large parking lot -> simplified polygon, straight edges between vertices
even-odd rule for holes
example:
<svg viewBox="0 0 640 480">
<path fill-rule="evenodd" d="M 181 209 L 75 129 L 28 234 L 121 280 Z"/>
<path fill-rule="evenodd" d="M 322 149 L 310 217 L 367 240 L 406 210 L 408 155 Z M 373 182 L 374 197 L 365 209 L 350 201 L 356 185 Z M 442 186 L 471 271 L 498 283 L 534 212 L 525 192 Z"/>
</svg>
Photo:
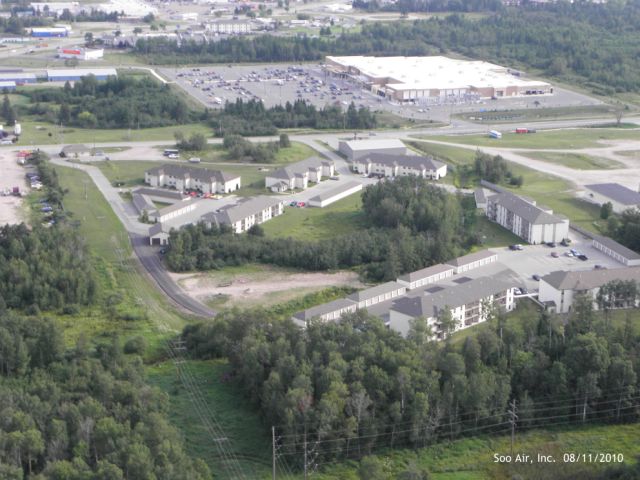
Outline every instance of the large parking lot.
<svg viewBox="0 0 640 480">
<path fill-rule="evenodd" d="M 203 104 L 211 108 L 221 107 L 227 101 L 234 101 L 238 98 L 261 100 L 268 107 L 302 99 L 319 107 L 334 104 L 345 106 L 353 102 L 358 106 L 365 106 L 375 110 L 383 110 L 407 118 L 424 121 L 429 120 L 448 122 L 455 113 L 476 112 L 480 110 L 542 108 L 595 105 L 602 102 L 581 94 L 556 87 L 553 95 L 534 96 L 495 100 L 478 100 L 462 103 L 455 101 L 441 105 L 420 105 L 398 104 L 373 94 L 350 80 L 333 77 L 326 73 L 320 64 L 298 64 L 294 65 L 274 64 L 267 66 L 223 66 L 174 69 L 167 68 L 159 69 L 160 73 L 170 79 Z"/>
</svg>

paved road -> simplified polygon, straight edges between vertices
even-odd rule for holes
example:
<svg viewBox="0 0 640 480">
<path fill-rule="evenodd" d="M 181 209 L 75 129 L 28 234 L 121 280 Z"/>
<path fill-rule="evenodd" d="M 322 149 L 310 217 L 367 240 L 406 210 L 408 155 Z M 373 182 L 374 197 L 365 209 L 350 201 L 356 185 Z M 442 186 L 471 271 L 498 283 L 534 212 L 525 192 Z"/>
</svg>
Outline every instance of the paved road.
<svg viewBox="0 0 640 480">
<path fill-rule="evenodd" d="M 85 164 L 71 163 L 58 157 L 52 157 L 52 163 L 67 167 L 72 167 L 86 172 L 111 206 L 114 212 L 118 217 L 127 231 L 135 253 L 138 259 L 148 272 L 159 288 L 172 300 L 179 306 L 194 314 L 205 317 L 212 317 L 217 313 L 189 296 L 173 281 L 167 273 L 158 256 L 157 250 L 147 245 L 148 225 L 141 224 L 137 218 L 137 214 L 129 210 L 128 203 L 120 195 L 117 189 L 112 186 L 109 181 L 97 167 Z"/>
</svg>

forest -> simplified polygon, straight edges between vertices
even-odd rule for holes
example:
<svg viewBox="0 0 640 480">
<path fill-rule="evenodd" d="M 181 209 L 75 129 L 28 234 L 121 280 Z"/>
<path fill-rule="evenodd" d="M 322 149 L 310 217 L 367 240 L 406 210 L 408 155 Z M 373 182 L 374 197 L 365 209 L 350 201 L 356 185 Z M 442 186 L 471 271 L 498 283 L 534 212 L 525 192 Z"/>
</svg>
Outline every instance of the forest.
<svg viewBox="0 0 640 480">
<path fill-rule="evenodd" d="M 194 114 L 188 108 L 185 102 L 172 93 L 168 85 L 163 85 L 149 78 L 138 79 L 127 77 L 110 78 L 99 82 L 92 76 L 82 78 L 72 86 L 67 82 L 63 88 L 26 89 L 22 93 L 31 99 L 31 104 L 28 108 L 31 114 L 51 119 L 54 123 L 85 128 L 141 128 L 167 126 L 187 123 L 195 119 Z"/>
<path fill-rule="evenodd" d="M 87 249 L 83 241 L 70 226 L 58 225 L 52 228 L 35 227 L 30 231 L 25 224 L 12 226 L 8 225 L 0 227 L 0 309 L 13 308 L 28 308 L 32 311 L 59 309 L 69 305 L 87 305 L 95 300 L 97 293 L 97 285 Z"/>
<path fill-rule="evenodd" d="M 620 216 L 612 215 L 608 217 L 607 229 L 610 236 L 627 247 L 637 252 L 640 252 L 640 209 L 636 208 L 624 210 Z"/>
<path fill-rule="evenodd" d="M 155 63 L 175 64 L 198 63 L 283 62 L 320 61 L 327 55 L 440 55 L 456 52 L 472 58 L 502 63 L 513 67 L 534 69 L 569 82 L 578 82 L 597 93 L 608 95 L 617 92 L 640 92 L 640 66 L 636 60 L 640 52 L 640 33 L 636 27 L 640 22 L 640 1 L 599 3 L 561 2 L 541 6 L 524 5 L 516 9 L 508 9 L 480 19 L 468 18 L 461 14 L 409 22 L 365 23 L 358 33 L 341 33 L 337 38 L 279 37 L 265 35 L 254 38 L 234 38 L 203 44 L 185 42 L 178 46 L 174 41 L 163 39 L 139 39 L 134 51 Z"/>
<path fill-rule="evenodd" d="M 353 8 L 365 10 L 369 12 L 381 11 L 398 12 L 406 13 L 411 12 L 491 12 L 500 11 L 504 9 L 502 1 L 498 0 L 399 0 L 393 3 L 376 0 L 354 0 L 353 4 Z"/>
<path fill-rule="evenodd" d="M 433 342 L 429 325 L 422 319 L 415 320 L 406 339 L 386 327 L 382 321 L 362 311 L 343 318 L 341 322 L 313 323 L 305 330 L 295 328 L 289 319 L 272 317 L 259 310 L 225 312 L 214 321 L 186 327 L 182 334 L 190 352 L 195 358 L 229 357 L 235 379 L 259 409 L 266 427 L 276 425 L 281 450 L 292 454 L 301 452 L 305 440 L 321 462 L 334 459 L 359 458 L 381 449 L 405 446 L 422 447 L 439 441 L 467 435 L 509 432 L 510 428 L 508 411 L 516 401 L 518 432 L 528 428 L 589 422 L 635 422 L 640 416 L 638 373 L 640 366 L 640 336 L 632 318 L 617 324 L 593 311 L 592 301 L 579 295 L 567 324 L 554 315 L 529 309 L 515 321 L 509 321 L 501 311 L 492 311 L 486 327 L 460 341 Z M 300 454 L 290 459 L 299 463 Z"/>
<path fill-rule="evenodd" d="M 208 468 L 201 460 L 192 461 L 185 452 L 183 439 L 166 417 L 169 400 L 165 394 L 145 384 L 142 362 L 139 357 L 125 355 L 120 341 L 117 337 L 95 346 L 82 337 L 72 349 L 65 348 L 61 330 L 51 320 L 5 311 L 0 314 L 0 478 L 7 480 L 39 479 L 46 480 L 125 480 L 203 480 L 212 478 Z"/>
<path fill-rule="evenodd" d="M 284 105 L 277 105 L 266 109 L 262 102 L 253 100 L 245 101 L 238 99 L 234 102 L 226 102 L 224 108 L 221 113 L 208 111 L 209 122 L 217 136 L 223 136 L 231 134 L 246 136 L 275 135 L 279 128 L 347 129 L 371 129 L 377 126 L 376 116 L 367 108 L 363 107 L 357 108 L 353 102 L 348 107 L 345 113 L 340 106 L 330 105 L 319 109 L 303 100 L 296 100 L 292 105 L 289 101 Z"/>
<path fill-rule="evenodd" d="M 190 226 L 171 232 L 170 245 L 165 257 L 168 267 L 175 271 L 206 270 L 250 263 L 260 263 L 318 271 L 356 267 L 364 278 L 373 281 L 394 280 L 398 275 L 450 259 L 464 252 L 477 241 L 473 231 L 475 216 L 475 206 L 472 199 L 453 195 L 421 178 L 413 177 L 402 177 L 393 182 L 383 182 L 367 187 L 362 197 L 363 209 L 370 223 L 369 227 L 328 240 L 313 242 L 282 238 L 271 238 L 258 234 L 260 227 L 243 235 L 233 234 L 227 226 L 207 228 L 204 224 Z"/>
</svg>

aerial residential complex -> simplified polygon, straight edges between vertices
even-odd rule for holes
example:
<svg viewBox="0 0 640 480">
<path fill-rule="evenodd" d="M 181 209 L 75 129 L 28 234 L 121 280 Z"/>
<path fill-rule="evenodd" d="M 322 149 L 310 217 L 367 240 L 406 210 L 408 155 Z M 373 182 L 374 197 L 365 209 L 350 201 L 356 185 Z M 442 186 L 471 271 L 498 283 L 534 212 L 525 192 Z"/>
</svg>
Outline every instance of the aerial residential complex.
<svg viewBox="0 0 640 480">
<path fill-rule="evenodd" d="M 521 197 L 506 191 L 499 193 L 489 193 L 485 190 L 480 189 L 476 191 L 475 197 L 477 206 L 485 211 L 487 218 L 509 230 L 530 244 L 536 244 L 552 242 L 560 242 L 568 237 L 569 231 L 569 219 L 553 214 L 552 210 L 537 206 L 534 200 Z"/>
<path fill-rule="evenodd" d="M 310 182 L 319 183 L 323 177 L 332 177 L 335 173 L 335 166 L 333 161 L 329 160 L 325 160 L 318 157 L 311 157 L 304 160 L 276 170 L 265 177 L 265 187 L 270 189 L 274 192 L 282 192 L 295 189 L 304 189 L 308 188 Z"/>
<path fill-rule="evenodd" d="M 219 170 L 213 170 L 202 168 L 188 167 L 170 164 L 159 166 L 145 172 L 145 183 L 154 187 L 167 187 L 174 188 L 179 191 L 194 190 L 204 193 L 214 194 L 219 193 L 223 194 L 232 192 L 239 189 L 241 185 L 241 180 L 240 176 L 223 172 Z"/>
<path fill-rule="evenodd" d="M 312 318 L 317 318 L 321 321 L 337 321 L 346 313 L 352 313 L 362 309 L 383 319 L 390 328 L 404 335 L 408 333 L 412 320 L 419 317 L 425 318 L 434 331 L 434 338 L 442 338 L 443 332 L 438 320 L 443 310 L 449 310 L 457 325 L 456 330 L 466 328 L 486 320 L 487 316 L 486 306 L 492 304 L 510 312 L 515 306 L 514 292 L 518 282 L 513 272 L 497 263 L 498 255 L 490 250 L 484 250 L 453 259 L 445 265 L 436 265 L 401 276 L 395 281 L 389 282 L 356 292 L 345 299 L 337 300 L 296 313 L 292 318 L 296 324 L 304 328 Z M 475 278 L 470 278 L 464 274 L 471 271 L 487 273 Z M 483 267 L 491 267 L 490 271 Z"/>
<path fill-rule="evenodd" d="M 447 175 L 447 165 L 430 157 L 419 156 L 415 155 L 400 155 L 380 153 L 372 153 L 354 160 L 352 164 L 354 170 L 359 173 L 370 175 L 378 175 L 386 177 L 391 177 L 413 175 L 429 179 L 437 180 Z"/>
<path fill-rule="evenodd" d="M 442 56 L 422 57 L 378 57 L 356 56 L 339 57 L 327 56 L 326 67 L 330 73 L 341 76 L 347 76 L 365 86 L 378 95 L 390 98 L 399 102 L 420 101 L 435 103 L 451 97 L 459 98 L 469 96 L 480 98 L 497 98 L 530 95 L 553 94 L 553 87 L 547 82 L 535 80 L 526 80 L 513 74 L 508 68 L 482 61 L 471 61 L 447 58 Z"/>
<path fill-rule="evenodd" d="M 242 201 L 234 205 L 229 205 L 222 208 L 215 212 L 204 215 L 201 220 L 205 224 L 210 227 L 213 225 L 229 225 L 234 233 L 240 233 L 245 232 L 250 229 L 253 225 L 264 223 L 274 217 L 282 214 L 284 210 L 284 201 L 278 197 L 260 196 L 256 196 Z"/>
</svg>

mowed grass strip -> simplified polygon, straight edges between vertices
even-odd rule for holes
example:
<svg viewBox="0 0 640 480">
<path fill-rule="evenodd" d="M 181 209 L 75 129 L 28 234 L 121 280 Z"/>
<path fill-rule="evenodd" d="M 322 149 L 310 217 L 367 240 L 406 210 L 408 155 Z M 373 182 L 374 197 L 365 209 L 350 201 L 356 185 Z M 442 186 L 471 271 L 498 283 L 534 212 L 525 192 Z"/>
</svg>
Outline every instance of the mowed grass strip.
<svg viewBox="0 0 640 480">
<path fill-rule="evenodd" d="M 533 159 L 540 160 L 578 170 L 598 170 L 624 168 L 624 164 L 612 159 L 579 153 L 542 152 L 529 151 L 522 154 Z"/>
<path fill-rule="evenodd" d="M 284 214 L 269 221 L 262 225 L 267 236 L 280 237 L 290 237 L 295 239 L 312 241 L 323 240 L 366 228 L 366 220 L 364 214 L 361 210 L 362 204 L 360 191 L 334 203 L 324 208 L 306 207 L 301 208 L 285 206 Z M 295 195 L 282 197 L 288 202 L 295 199 Z"/>
<path fill-rule="evenodd" d="M 640 131 L 636 129 L 594 128 L 546 130 L 530 134 L 519 134 L 508 132 L 502 132 L 503 136 L 499 139 L 490 138 L 486 135 L 455 135 L 429 136 L 415 137 L 456 144 L 472 145 L 483 147 L 541 149 L 572 149 L 596 147 L 604 146 L 599 140 L 640 140 Z"/>
</svg>

